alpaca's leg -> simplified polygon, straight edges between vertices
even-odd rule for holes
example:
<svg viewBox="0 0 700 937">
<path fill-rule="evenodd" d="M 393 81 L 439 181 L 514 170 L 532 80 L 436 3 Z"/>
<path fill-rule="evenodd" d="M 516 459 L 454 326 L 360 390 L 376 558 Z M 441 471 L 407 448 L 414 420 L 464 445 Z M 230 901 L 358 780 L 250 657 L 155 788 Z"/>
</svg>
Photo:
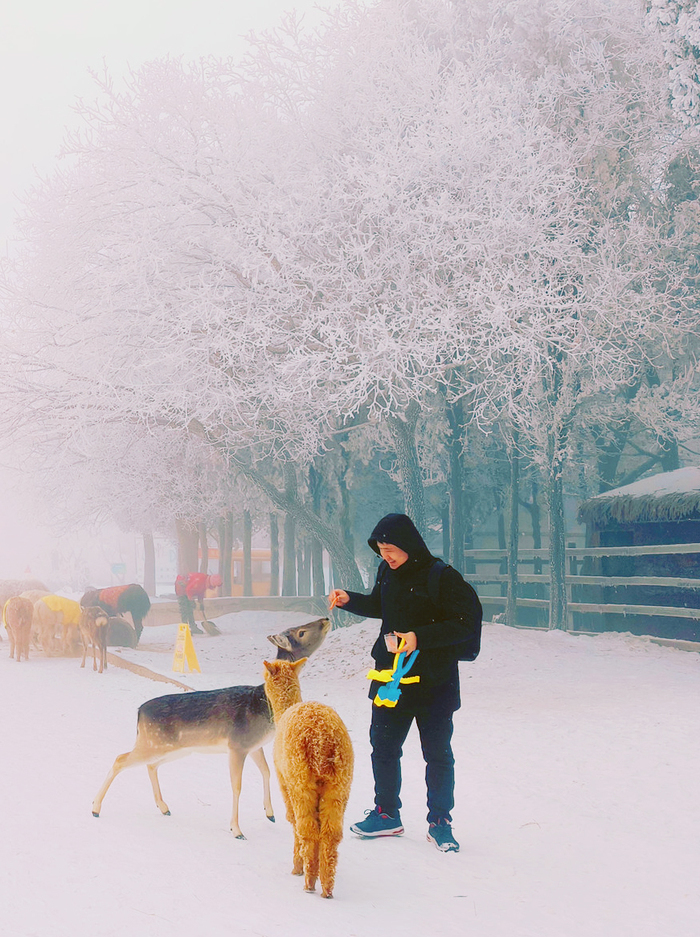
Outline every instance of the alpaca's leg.
<svg viewBox="0 0 700 937">
<path fill-rule="evenodd" d="M 323 898 L 331 898 L 333 894 L 338 856 L 338 846 L 343 836 L 343 821 L 348 795 L 339 796 L 337 791 L 328 791 L 321 794 L 319 810 L 320 828 L 320 856 L 319 871 Z"/>
<path fill-rule="evenodd" d="M 278 781 L 280 790 L 286 810 L 286 818 L 292 827 L 294 835 L 293 862 L 292 875 L 303 875 L 303 863 L 300 850 L 300 844 L 296 826 L 294 812 L 292 803 L 287 786 L 282 775 L 278 772 Z"/>
<path fill-rule="evenodd" d="M 294 807 L 295 821 L 295 827 L 299 840 L 299 846 L 305 877 L 305 890 L 314 891 L 318 876 L 319 862 L 319 811 L 318 796 L 313 779 L 306 779 L 306 783 L 295 784 L 294 790 L 290 792 Z"/>
</svg>

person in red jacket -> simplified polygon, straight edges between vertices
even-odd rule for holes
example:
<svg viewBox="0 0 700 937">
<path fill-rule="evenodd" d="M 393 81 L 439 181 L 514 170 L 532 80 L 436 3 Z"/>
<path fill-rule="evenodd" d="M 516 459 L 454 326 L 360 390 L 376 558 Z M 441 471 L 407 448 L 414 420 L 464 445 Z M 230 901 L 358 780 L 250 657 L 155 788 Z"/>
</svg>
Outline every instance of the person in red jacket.
<svg viewBox="0 0 700 937">
<path fill-rule="evenodd" d="M 206 621 L 206 615 L 204 607 L 204 600 L 207 590 L 219 587 L 222 583 L 222 578 L 217 574 L 209 574 L 199 572 L 186 575 L 181 574 L 177 576 L 175 583 L 175 592 L 178 599 L 182 620 L 188 623 L 192 633 L 204 633 L 198 626 L 194 617 L 195 606 L 198 602 L 204 620 Z"/>
</svg>

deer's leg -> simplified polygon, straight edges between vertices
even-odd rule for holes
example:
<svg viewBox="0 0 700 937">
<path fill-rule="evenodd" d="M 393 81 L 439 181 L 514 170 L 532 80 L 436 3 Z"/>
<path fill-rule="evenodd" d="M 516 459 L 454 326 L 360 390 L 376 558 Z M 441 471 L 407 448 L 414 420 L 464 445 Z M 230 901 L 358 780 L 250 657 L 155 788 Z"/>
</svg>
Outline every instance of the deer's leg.
<svg viewBox="0 0 700 937">
<path fill-rule="evenodd" d="M 157 772 L 160 762 L 147 764 L 148 772 L 153 791 L 156 804 L 163 815 L 170 816 L 170 811 L 167 804 L 164 802 L 160 788 Z"/>
<path fill-rule="evenodd" d="M 7 628 L 10 647 L 10 659 L 14 659 L 15 655 L 15 650 L 16 642 L 13 628 L 9 627 Z M 19 658 L 19 652 L 18 654 L 18 660 Z"/>
<path fill-rule="evenodd" d="M 242 783 L 242 771 L 246 755 L 232 748 L 229 751 L 229 767 L 233 798 L 233 804 L 230 828 L 237 839 L 246 839 L 240 828 L 238 821 L 238 815 L 239 801 Z"/>
<path fill-rule="evenodd" d="M 274 813 L 271 801 L 270 786 L 270 771 L 262 748 L 250 752 L 250 756 L 258 768 L 261 774 L 263 782 L 264 808 L 267 818 L 273 822 L 275 821 Z"/>
<path fill-rule="evenodd" d="M 86 658 L 88 646 L 87 647 L 87 642 L 85 634 L 81 630 L 81 639 L 83 647 L 83 654 L 81 664 L 81 668 L 85 667 Z"/>
<path fill-rule="evenodd" d="M 92 806 L 92 815 L 99 818 L 102 803 L 107 791 L 115 778 L 125 768 L 143 763 L 146 759 L 135 749 L 130 752 L 122 754 L 117 757 L 104 782 L 93 801 Z"/>
</svg>

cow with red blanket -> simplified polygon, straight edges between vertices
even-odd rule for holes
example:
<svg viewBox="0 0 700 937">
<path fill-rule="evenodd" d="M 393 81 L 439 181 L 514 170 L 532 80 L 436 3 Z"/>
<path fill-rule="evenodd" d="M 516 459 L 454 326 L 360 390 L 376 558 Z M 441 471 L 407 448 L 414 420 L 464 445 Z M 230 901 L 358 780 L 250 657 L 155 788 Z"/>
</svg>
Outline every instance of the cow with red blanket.
<svg viewBox="0 0 700 937">
<path fill-rule="evenodd" d="M 94 606 L 99 606 L 111 616 L 117 616 L 121 613 L 127 612 L 131 615 L 138 643 L 143 629 L 143 619 L 151 608 L 150 600 L 146 591 L 141 585 L 133 583 L 132 584 L 109 587 L 103 589 L 87 590 L 79 602 L 83 608 Z"/>
</svg>

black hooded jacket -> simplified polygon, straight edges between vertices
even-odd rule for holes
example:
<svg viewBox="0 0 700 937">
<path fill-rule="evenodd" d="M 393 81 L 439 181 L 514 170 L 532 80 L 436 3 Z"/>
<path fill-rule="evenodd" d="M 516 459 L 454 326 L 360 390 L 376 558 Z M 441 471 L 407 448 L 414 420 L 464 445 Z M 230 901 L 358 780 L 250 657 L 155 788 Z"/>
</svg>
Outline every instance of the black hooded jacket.
<svg viewBox="0 0 700 937">
<path fill-rule="evenodd" d="M 378 523 L 367 543 L 379 555 L 378 543 L 393 544 L 408 554 L 407 561 L 393 571 L 384 560 L 379 567 L 375 584 L 370 595 L 348 592 L 350 600 L 342 609 L 362 616 L 382 619 L 380 634 L 371 651 L 378 670 L 391 669 L 395 656 L 386 649 L 383 635 L 396 631 L 404 633 L 412 631 L 416 634 L 419 653 L 409 675 L 420 675 L 420 683 L 402 686 L 402 698 L 417 705 L 443 704 L 446 709 L 456 709 L 460 706 L 458 663 L 459 645 L 473 636 L 481 625 L 481 606 L 475 591 L 464 580 L 459 572 L 448 566 L 440 573 L 437 605 L 433 602 L 428 592 L 428 573 L 436 561 L 409 517 L 403 514 L 389 514 Z M 373 683 L 369 693 L 373 699 L 379 684 Z"/>
</svg>

